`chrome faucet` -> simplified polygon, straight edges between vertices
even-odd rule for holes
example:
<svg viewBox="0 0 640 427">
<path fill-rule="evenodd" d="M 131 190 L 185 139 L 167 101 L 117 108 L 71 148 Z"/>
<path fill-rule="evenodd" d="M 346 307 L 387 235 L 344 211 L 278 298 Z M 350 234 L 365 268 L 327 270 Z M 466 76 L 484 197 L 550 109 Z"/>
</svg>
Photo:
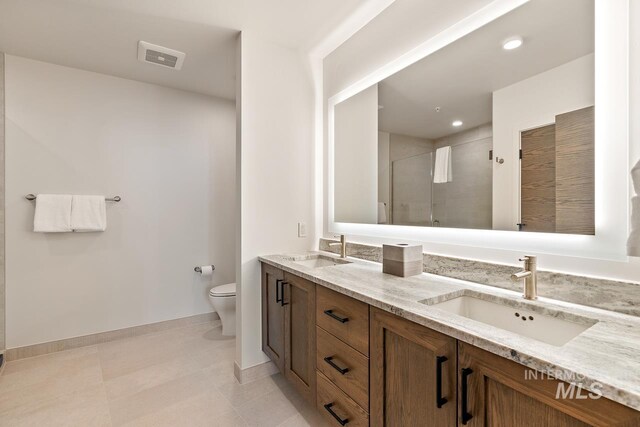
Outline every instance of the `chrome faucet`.
<svg viewBox="0 0 640 427">
<path fill-rule="evenodd" d="M 341 249 L 340 254 L 341 258 L 346 258 L 347 256 L 346 237 L 344 234 L 340 235 L 340 240 L 339 242 L 335 242 L 329 243 L 329 247 L 340 245 Z"/>
<path fill-rule="evenodd" d="M 533 300 L 537 299 L 537 256 L 523 256 L 525 257 L 519 260 L 524 262 L 524 267 L 523 271 L 512 274 L 511 279 L 515 282 L 524 279 L 524 291 L 523 295 L 525 299 Z"/>
</svg>

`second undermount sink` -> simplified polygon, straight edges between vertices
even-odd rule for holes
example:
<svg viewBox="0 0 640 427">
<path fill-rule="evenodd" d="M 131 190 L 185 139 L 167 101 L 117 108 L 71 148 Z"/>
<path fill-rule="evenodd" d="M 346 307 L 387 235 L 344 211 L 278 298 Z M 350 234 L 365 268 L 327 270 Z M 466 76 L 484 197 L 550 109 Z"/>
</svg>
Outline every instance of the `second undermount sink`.
<svg viewBox="0 0 640 427">
<path fill-rule="evenodd" d="M 321 255 L 314 255 L 301 260 L 294 260 L 295 263 L 308 268 L 318 268 L 332 266 L 347 264 L 350 264 L 351 262 L 343 259 L 337 258 Z"/>
<path fill-rule="evenodd" d="M 433 302 L 426 300 L 421 302 L 437 309 L 442 310 L 530 338 L 555 346 L 562 346 L 594 325 L 598 321 L 591 319 L 563 312 L 544 308 L 545 314 L 540 313 L 541 308 L 514 300 L 487 295 L 472 291 L 467 291 L 462 295 L 441 302 Z"/>
</svg>

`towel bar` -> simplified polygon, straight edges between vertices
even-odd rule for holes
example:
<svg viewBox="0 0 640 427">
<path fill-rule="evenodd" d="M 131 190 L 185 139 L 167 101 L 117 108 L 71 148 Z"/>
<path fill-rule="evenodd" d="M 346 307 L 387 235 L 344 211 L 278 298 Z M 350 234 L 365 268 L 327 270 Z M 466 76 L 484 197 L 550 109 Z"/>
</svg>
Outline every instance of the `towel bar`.
<svg viewBox="0 0 640 427">
<path fill-rule="evenodd" d="M 115 196 L 112 198 L 105 198 L 105 201 L 112 202 L 119 202 L 123 199 L 119 196 Z M 36 196 L 33 194 L 27 194 L 25 197 L 26 199 L 31 201 L 36 200 Z"/>
</svg>

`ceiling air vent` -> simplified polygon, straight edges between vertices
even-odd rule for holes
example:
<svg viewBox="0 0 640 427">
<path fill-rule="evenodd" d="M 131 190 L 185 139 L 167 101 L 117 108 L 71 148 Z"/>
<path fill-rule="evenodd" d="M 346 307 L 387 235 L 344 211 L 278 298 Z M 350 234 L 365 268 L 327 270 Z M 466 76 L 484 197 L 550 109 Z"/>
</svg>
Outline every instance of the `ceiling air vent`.
<svg viewBox="0 0 640 427">
<path fill-rule="evenodd" d="M 181 70 L 186 54 L 178 51 L 161 46 L 156 45 L 143 41 L 139 41 L 138 48 L 138 60 L 160 66 L 177 70 Z"/>
</svg>

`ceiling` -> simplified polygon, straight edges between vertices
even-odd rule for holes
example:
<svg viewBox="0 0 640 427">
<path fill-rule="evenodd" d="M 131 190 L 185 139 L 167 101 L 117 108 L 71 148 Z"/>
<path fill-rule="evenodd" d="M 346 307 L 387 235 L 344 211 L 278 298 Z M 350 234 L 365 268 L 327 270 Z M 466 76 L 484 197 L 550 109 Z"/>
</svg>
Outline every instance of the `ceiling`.
<svg viewBox="0 0 640 427">
<path fill-rule="evenodd" d="M 367 0 L 179 0 L 0 0 L 0 51 L 15 55 L 57 64 L 229 99 L 235 99 L 235 41 L 239 31 L 250 31 L 281 45 L 302 50 L 311 48 Z M 141 40 L 187 53 L 182 70 L 176 71 L 137 61 L 137 42 Z"/>
<path fill-rule="evenodd" d="M 492 121 L 492 92 L 593 52 L 594 48 L 594 0 L 531 0 L 530 2 L 379 83 L 379 104 L 383 106 L 379 111 L 379 127 L 382 131 L 430 139 L 435 139 Z M 509 52 L 502 49 L 502 41 L 516 35 L 523 37 L 525 43 L 519 48 Z M 452 128 L 451 122 L 459 119 L 465 123 L 459 128 Z M 442 107 L 440 112 L 435 111 L 436 107 Z"/>
<path fill-rule="evenodd" d="M 372 0 L 69 0 L 79 4 L 90 5 L 184 21 L 240 30 L 256 32 L 274 42 L 288 47 L 306 50 L 318 42 L 359 7 Z"/>
</svg>

